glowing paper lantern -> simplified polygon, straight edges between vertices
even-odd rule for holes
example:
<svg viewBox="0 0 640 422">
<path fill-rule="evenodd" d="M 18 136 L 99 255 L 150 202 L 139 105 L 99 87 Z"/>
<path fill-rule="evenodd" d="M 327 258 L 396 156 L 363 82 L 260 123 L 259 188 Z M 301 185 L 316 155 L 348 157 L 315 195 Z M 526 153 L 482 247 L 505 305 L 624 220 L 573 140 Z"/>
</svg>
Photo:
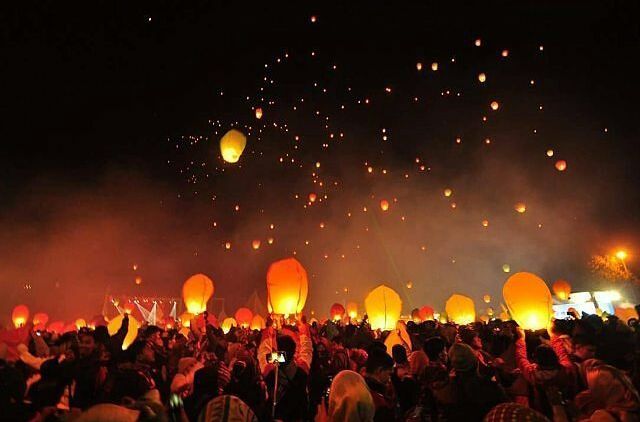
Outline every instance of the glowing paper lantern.
<svg viewBox="0 0 640 422">
<path fill-rule="evenodd" d="M 419 71 L 421 71 L 423 67 L 423 64 L 421 62 L 417 62 L 416 65 L 416 69 Z"/>
<path fill-rule="evenodd" d="M 246 138 L 244 134 L 235 129 L 231 129 L 220 139 L 220 148 L 223 159 L 229 163 L 234 163 L 238 162 L 246 146 Z"/>
<path fill-rule="evenodd" d="M 74 324 L 79 331 L 82 328 L 87 326 L 86 320 L 82 318 L 77 318 L 79 319 L 76 319 Z"/>
<path fill-rule="evenodd" d="M 183 327 L 190 327 L 191 320 L 194 319 L 194 315 L 193 314 L 188 312 L 184 312 L 179 316 L 179 320 L 180 320 Z"/>
<path fill-rule="evenodd" d="M 382 210 L 383 211 L 387 211 L 389 208 L 389 202 L 386 200 L 381 200 L 380 203 L 380 207 Z"/>
<path fill-rule="evenodd" d="M 308 198 L 310 203 L 311 201 L 312 203 L 316 201 L 317 197 L 318 196 L 314 193 L 310 193 Z"/>
<path fill-rule="evenodd" d="M 567 166 L 567 162 L 564 160 L 559 160 L 555 162 L 555 167 L 557 170 L 562 172 L 562 171 L 566 170 Z"/>
<path fill-rule="evenodd" d="M 434 319 L 434 310 L 432 307 L 428 306 L 424 306 L 419 309 L 419 316 L 422 321 L 428 320 L 430 319 Z"/>
<path fill-rule="evenodd" d="M 330 318 L 335 321 L 341 320 L 345 314 L 345 310 L 344 306 L 338 303 L 335 303 L 331 306 L 330 311 Z"/>
<path fill-rule="evenodd" d="M 490 303 L 491 301 L 491 296 L 489 294 L 485 294 L 483 297 L 483 301 L 486 303 Z"/>
<path fill-rule="evenodd" d="M 444 191 L 444 196 L 446 197 L 450 197 L 452 194 L 452 190 L 450 188 L 446 188 Z"/>
<path fill-rule="evenodd" d="M 252 243 L 252 247 L 254 250 L 258 250 L 259 249 L 261 245 L 261 241 L 259 240 L 253 240 Z"/>
<path fill-rule="evenodd" d="M 235 314 L 235 319 L 240 326 L 244 328 L 246 328 L 250 325 L 253 318 L 253 312 L 249 309 L 245 307 L 242 307 L 237 310 Z"/>
<path fill-rule="evenodd" d="M 392 289 L 384 285 L 380 285 L 371 291 L 365 299 L 365 307 L 369 320 L 372 329 L 393 330 L 401 314 L 402 306 L 402 302 L 399 295 Z"/>
<path fill-rule="evenodd" d="M 250 324 L 250 329 L 253 330 L 261 330 L 265 328 L 266 326 L 265 320 L 261 316 L 256 314 L 253 317 Z"/>
<path fill-rule="evenodd" d="M 548 157 L 552 157 L 554 155 L 554 151 L 552 149 L 548 149 L 550 150 L 547 150 L 546 154 Z"/>
<path fill-rule="evenodd" d="M 505 302 L 512 317 L 522 328 L 533 330 L 547 328 L 553 315 L 551 294 L 545 282 L 540 278 L 534 274 L 525 272 L 520 272 L 511 276 L 506 282 L 503 287 L 503 295 Z"/>
<path fill-rule="evenodd" d="M 142 282 L 142 277 L 140 276 L 136 276 L 135 279 L 135 283 L 136 285 L 140 285 Z"/>
<path fill-rule="evenodd" d="M 571 285 L 566 280 L 560 279 L 553 283 L 552 288 L 554 293 L 559 299 L 564 300 L 568 300 L 571 292 Z"/>
<path fill-rule="evenodd" d="M 349 318 L 353 319 L 357 318 L 358 312 L 358 304 L 354 302 L 348 302 L 346 306 L 346 312 Z"/>
<path fill-rule="evenodd" d="M 214 288 L 212 280 L 204 274 L 196 274 L 185 281 L 182 291 L 183 295 L 183 300 L 188 312 L 194 314 L 198 314 L 204 312 L 208 301 L 212 296 L 214 292 Z"/>
<path fill-rule="evenodd" d="M 272 263 L 269 268 L 267 274 L 267 283 L 268 305 L 269 312 L 282 315 L 297 314 L 301 312 L 305 305 L 308 292 L 308 280 L 306 271 L 302 265 L 294 258 L 289 258 Z"/>
<path fill-rule="evenodd" d="M 484 83 L 486 80 L 486 74 L 484 73 L 480 73 L 478 76 L 478 80 L 482 83 Z"/>
<path fill-rule="evenodd" d="M 519 213 L 523 213 L 526 212 L 526 206 L 524 203 L 520 202 L 519 202 L 514 205 L 514 209 Z"/>
<path fill-rule="evenodd" d="M 257 107 L 255 110 L 255 115 L 256 119 L 261 119 L 263 115 L 263 111 L 261 107 Z"/>
<path fill-rule="evenodd" d="M 27 323 L 29 316 L 29 308 L 25 305 L 17 305 L 12 312 L 12 320 L 15 327 L 18 328 L 23 326 Z"/>
<path fill-rule="evenodd" d="M 47 326 L 47 331 L 58 334 L 61 334 L 64 329 L 64 325 L 65 326 L 63 321 L 54 321 Z"/>
<path fill-rule="evenodd" d="M 237 327 L 237 323 L 235 319 L 231 317 L 229 317 L 224 319 L 221 325 L 221 330 L 222 328 L 223 333 L 227 334 L 231 329 L 233 327 Z"/>
<path fill-rule="evenodd" d="M 454 294 L 446 301 L 445 309 L 449 320 L 455 322 L 456 324 L 463 325 L 469 324 L 475 321 L 476 317 L 475 305 L 472 299 L 462 295 Z"/>
<path fill-rule="evenodd" d="M 505 58 L 508 57 L 509 53 L 509 50 L 505 49 L 504 49 L 501 54 L 503 58 L 504 56 Z"/>
<path fill-rule="evenodd" d="M 34 314 L 33 319 L 32 321 L 35 329 L 38 330 L 43 330 L 47 323 L 49 319 L 49 316 L 45 313 L 39 312 L 41 313 L 38 313 Z"/>
<path fill-rule="evenodd" d="M 503 272 L 508 273 L 509 273 L 511 269 L 510 270 L 510 265 L 508 264 L 503 264 L 502 267 Z"/>
<path fill-rule="evenodd" d="M 433 71 L 437 71 L 438 69 L 438 64 L 437 62 L 433 62 L 431 65 L 432 72 Z"/>
<path fill-rule="evenodd" d="M 126 303 L 123 308 L 125 312 L 125 313 L 130 314 L 134 311 L 135 307 L 136 306 L 132 303 Z"/>
<path fill-rule="evenodd" d="M 497 111 L 499 107 L 499 103 L 496 101 L 492 101 L 490 105 L 491 109 L 495 111 Z"/>
<path fill-rule="evenodd" d="M 127 333 L 124 339 L 122 346 L 122 350 L 126 350 L 135 340 L 137 336 L 140 324 L 133 316 L 129 315 L 129 323 Z M 115 335 L 122 326 L 123 319 L 123 315 L 119 315 L 115 317 L 108 323 L 107 328 L 108 331 L 111 336 Z"/>
</svg>

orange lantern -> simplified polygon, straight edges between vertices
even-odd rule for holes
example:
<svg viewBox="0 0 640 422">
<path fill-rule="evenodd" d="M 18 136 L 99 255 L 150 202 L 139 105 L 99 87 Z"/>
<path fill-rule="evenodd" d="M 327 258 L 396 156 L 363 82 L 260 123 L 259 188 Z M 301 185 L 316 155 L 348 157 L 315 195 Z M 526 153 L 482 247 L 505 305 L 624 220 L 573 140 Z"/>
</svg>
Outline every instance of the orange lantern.
<svg viewBox="0 0 640 422">
<path fill-rule="evenodd" d="M 33 317 L 32 321 L 35 329 L 38 330 L 44 330 L 45 327 L 49 319 L 49 316 L 45 313 L 36 313 Z"/>
<path fill-rule="evenodd" d="M 253 316 L 253 317 L 250 324 L 250 329 L 253 330 L 261 330 L 266 327 L 266 323 L 264 319 L 259 315 L 257 314 Z"/>
<path fill-rule="evenodd" d="M 562 172 L 562 171 L 566 170 L 567 166 L 567 162 L 564 160 L 559 160 L 555 162 L 555 167 L 557 170 Z"/>
<path fill-rule="evenodd" d="M 261 107 L 257 107 L 255 110 L 255 115 L 256 119 L 261 119 L 263 115 L 263 111 Z"/>
<path fill-rule="evenodd" d="M 188 312 L 183 312 L 179 317 L 180 322 L 181 320 L 181 325 L 184 327 L 190 327 L 191 320 L 195 317 L 194 316 L 193 314 Z"/>
<path fill-rule="evenodd" d="M 434 319 L 434 310 L 432 307 L 428 306 L 424 306 L 419 309 L 419 314 L 420 320 L 424 321 L 427 320 Z"/>
<path fill-rule="evenodd" d="M 486 303 L 490 303 L 491 301 L 491 296 L 489 294 L 485 294 L 483 297 L 483 301 Z"/>
<path fill-rule="evenodd" d="M 505 302 L 512 317 L 520 326 L 526 329 L 535 330 L 547 328 L 553 315 L 551 294 L 545 282 L 540 278 L 534 274 L 525 272 L 520 272 L 511 276 L 506 282 L 503 287 L 503 295 Z"/>
<path fill-rule="evenodd" d="M 338 303 L 335 303 L 331 306 L 330 311 L 330 318 L 335 321 L 338 321 L 342 319 L 345 314 L 345 310 L 344 306 Z"/>
<path fill-rule="evenodd" d="M 136 276 L 135 279 L 135 283 L 136 285 L 140 285 L 142 282 L 142 277 L 140 276 Z"/>
<path fill-rule="evenodd" d="M 496 101 L 492 101 L 490 105 L 491 109 L 495 111 L 498 110 L 499 106 L 499 103 Z"/>
<path fill-rule="evenodd" d="M 365 307 L 369 320 L 370 325 L 372 329 L 391 330 L 395 329 L 396 325 L 401 313 L 402 307 L 402 302 L 399 295 L 392 289 L 384 285 L 380 285 L 371 291 L 365 299 Z"/>
<path fill-rule="evenodd" d="M 476 317 L 475 305 L 472 299 L 463 295 L 453 294 L 447 301 L 445 307 L 448 319 L 459 325 L 464 325 L 469 324 L 475 321 Z"/>
<path fill-rule="evenodd" d="M 289 258 L 272 263 L 269 268 L 267 274 L 268 309 L 270 313 L 286 315 L 300 313 L 305 305 L 308 292 L 308 280 L 306 271 L 302 265 L 294 258 Z"/>
<path fill-rule="evenodd" d="M 207 303 L 214 293 L 214 286 L 212 280 L 204 274 L 196 274 L 185 281 L 182 291 L 183 295 L 183 300 L 188 312 L 194 314 L 198 314 L 204 312 L 206 309 Z"/>
<path fill-rule="evenodd" d="M 629 319 L 634 318 L 638 319 L 638 315 L 636 311 L 633 307 L 625 308 L 616 307 L 614 311 L 614 313 L 619 319 L 625 323 L 627 323 Z"/>
<path fill-rule="evenodd" d="M 79 330 L 82 328 L 87 326 L 85 319 L 81 318 L 77 318 L 74 323 L 77 329 Z"/>
<path fill-rule="evenodd" d="M 354 302 L 348 302 L 346 306 L 346 312 L 348 317 L 352 319 L 356 319 L 358 315 L 358 304 Z"/>
<path fill-rule="evenodd" d="M 221 154 L 224 160 L 229 163 L 234 163 L 238 162 L 246 146 L 246 136 L 241 132 L 235 129 L 231 129 L 220 139 L 220 146 Z"/>
<path fill-rule="evenodd" d="M 526 212 L 526 206 L 524 203 L 520 202 L 519 202 L 514 205 L 514 209 L 519 213 L 523 213 Z"/>
<path fill-rule="evenodd" d="M 132 315 L 129 315 L 129 320 L 127 332 L 123 341 L 122 350 L 126 350 L 135 340 L 137 337 L 140 324 Z M 108 323 L 107 328 L 108 331 L 111 336 L 115 335 L 121 327 L 123 322 L 124 315 L 121 314 L 115 317 Z"/>
<path fill-rule="evenodd" d="M 29 316 L 29 308 L 25 305 L 17 305 L 12 312 L 12 320 L 16 328 L 22 327 L 27 323 Z"/>
<path fill-rule="evenodd" d="M 561 300 L 568 300 L 571 292 L 571 285 L 567 280 L 559 279 L 553 283 L 552 288 L 555 295 Z"/>
<path fill-rule="evenodd" d="M 47 331 L 57 334 L 61 334 L 63 331 L 65 326 L 64 322 L 60 321 L 54 321 L 47 326 Z"/>
<path fill-rule="evenodd" d="M 316 201 L 317 197 L 318 196 L 314 193 L 310 193 L 308 197 L 310 203 L 311 201 L 312 203 Z"/>
<path fill-rule="evenodd" d="M 240 326 L 244 328 L 245 328 L 249 327 L 253 318 L 253 312 L 249 309 L 245 307 L 242 307 L 237 310 L 235 314 L 235 319 Z"/>
<path fill-rule="evenodd" d="M 232 327 L 237 327 L 237 323 L 235 319 L 231 317 L 229 317 L 224 319 L 221 325 L 221 328 L 224 334 L 226 334 L 230 331 Z"/>
<path fill-rule="evenodd" d="M 383 200 L 380 201 L 380 207 L 382 211 L 387 211 L 389 208 L 389 203 L 388 201 L 383 199 Z"/>
<path fill-rule="evenodd" d="M 252 247 L 254 250 L 258 250 L 259 249 L 261 245 L 261 241 L 259 240 L 253 240 L 252 243 Z"/>
<path fill-rule="evenodd" d="M 133 313 L 134 309 L 135 309 L 135 305 L 132 303 L 126 303 L 123 308 L 125 312 L 126 313 L 130 314 Z"/>
</svg>

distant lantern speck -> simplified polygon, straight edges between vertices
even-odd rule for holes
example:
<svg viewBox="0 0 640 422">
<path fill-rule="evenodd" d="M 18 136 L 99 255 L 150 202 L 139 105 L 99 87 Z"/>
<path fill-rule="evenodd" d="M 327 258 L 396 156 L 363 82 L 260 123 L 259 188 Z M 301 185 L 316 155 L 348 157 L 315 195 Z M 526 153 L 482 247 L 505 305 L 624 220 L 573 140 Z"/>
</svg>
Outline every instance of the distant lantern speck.
<svg viewBox="0 0 640 422">
<path fill-rule="evenodd" d="M 490 105 L 491 109 L 495 111 L 499 109 L 499 103 L 496 101 L 492 101 Z"/>
<path fill-rule="evenodd" d="M 526 210 L 526 206 L 524 203 L 520 202 L 515 204 L 514 209 L 519 213 L 524 213 Z"/>
<path fill-rule="evenodd" d="M 423 67 L 422 63 L 421 62 L 417 62 L 416 65 L 416 69 L 419 71 L 421 71 Z"/>
<path fill-rule="evenodd" d="M 437 71 L 438 69 L 438 64 L 437 62 L 433 62 L 431 65 L 432 72 L 433 71 Z"/>
<path fill-rule="evenodd" d="M 263 115 L 263 111 L 261 107 L 257 107 L 255 110 L 255 115 L 256 119 L 261 119 Z"/>
<path fill-rule="evenodd" d="M 380 207 L 382 210 L 383 211 L 387 211 L 389 208 L 389 203 L 388 201 L 383 199 L 383 200 L 380 201 Z"/>
<path fill-rule="evenodd" d="M 444 189 L 444 193 L 443 191 L 445 197 L 450 197 L 452 194 L 453 193 L 451 189 L 449 188 Z"/>
<path fill-rule="evenodd" d="M 558 160 L 557 162 L 556 160 L 555 167 L 556 169 L 561 172 L 566 170 L 567 166 L 567 162 L 564 160 Z"/>
<path fill-rule="evenodd" d="M 478 76 L 478 78 L 479 82 L 484 83 L 486 80 L 486 74 L 484 73 L 480 73 Z"/>
</svg>

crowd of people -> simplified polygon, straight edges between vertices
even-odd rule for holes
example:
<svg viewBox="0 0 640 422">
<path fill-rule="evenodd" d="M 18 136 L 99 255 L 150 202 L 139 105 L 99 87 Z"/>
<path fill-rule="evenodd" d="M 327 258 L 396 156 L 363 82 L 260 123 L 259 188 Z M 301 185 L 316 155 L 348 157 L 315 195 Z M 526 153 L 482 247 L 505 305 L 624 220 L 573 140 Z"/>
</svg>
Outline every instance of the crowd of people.
<svg viewBox="0 0 640 422">
<path fill-rule="evenodd" d="M 357 323 L 328 321 L 307 323 L 304 317 L 295 322 L 269 318 L 264 329 L 233 328 L 227 333 L 211 324 L 192 322 L 189 333 L 150 325 L 141 328 L 135 341 L 122 350 L 129 323 L 126 315 L 119 331 L 111 336 L 104 325 L 60 335 L 23 326 L 26 339 L 18 344 L 0 343 L 0 420 L 31 421 L 292 421 L 558 421 L 640 421 L 640 364 L 637 320 L 622 321 L 614 316 L 580 315 L 565 320 L 555 320 L 547 331 L 525 332 L 513 321 L 494 320 L 462 326 L 430 320 L 422 322 L 399 322 L 393 331 L 372 330 L 365 319 Z"/>
</svg>

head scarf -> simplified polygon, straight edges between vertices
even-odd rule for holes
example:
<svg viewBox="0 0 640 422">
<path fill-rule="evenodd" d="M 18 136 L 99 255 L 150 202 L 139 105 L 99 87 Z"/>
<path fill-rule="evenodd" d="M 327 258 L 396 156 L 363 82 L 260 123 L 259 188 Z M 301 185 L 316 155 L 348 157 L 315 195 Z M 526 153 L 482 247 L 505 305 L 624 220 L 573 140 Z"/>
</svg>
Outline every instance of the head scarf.
<svg viewBox="0 0 640 422">
<path fill-rule="evenodd" d="M 331 390 L 329 398 L 329 421 L 338 422 L 372 422 L 375 412 L 375 408 L 372 396 L 363 378 L 355 372 L 346 370 L 339 373 L 334 379 L 331 385 Z"/>
</svg>

